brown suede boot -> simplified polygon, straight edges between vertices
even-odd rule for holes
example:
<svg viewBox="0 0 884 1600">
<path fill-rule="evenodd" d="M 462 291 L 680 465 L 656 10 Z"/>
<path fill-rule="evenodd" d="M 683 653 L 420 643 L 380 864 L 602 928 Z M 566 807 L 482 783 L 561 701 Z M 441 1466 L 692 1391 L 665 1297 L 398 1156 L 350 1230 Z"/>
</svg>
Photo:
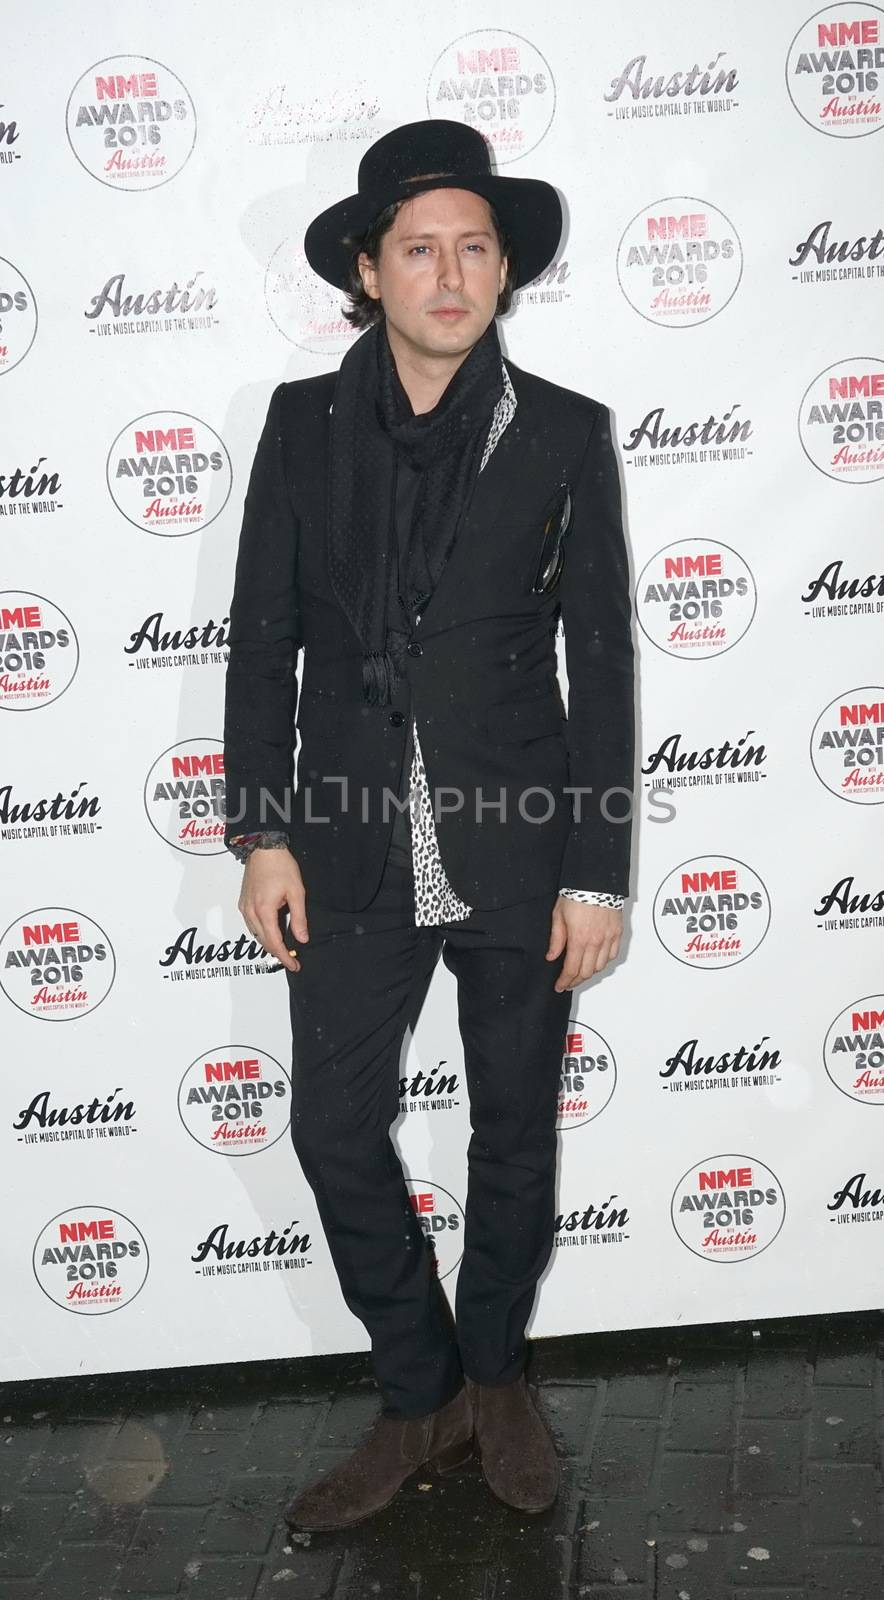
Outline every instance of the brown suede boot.
<svg viewBox="0 0 884 1600">
<path fill-rule="evenodd" d="M 560 1478 L 559 1465 L 552 1439 L 533 1402 L 523 1373 L 516 1382 L 503 1386 L 480 1385 L 467 1378 L 466 1383 L 473 1407 L 476 1446 L 485 1479 L 494 1494 L 506 1504 L 523 1512 L 539 1512 L 549 1509 L 556 1499 Z"/>
<path fill-rule="evenodd" d="M 472 1452 L 473 1423 L 470 1400 L 465 1386 L 445 1407 L 421 1419 L 394 1420 L 379 1415 L 364 1442 L 347 1459 L 294 1498 L 284 1512 L 284 1521 L 293 1530 L 323 1531 L 345 1527 L 362 1520 L 389 1504 L 407 1478 L 422 1465 L 441 1474 L 466 1464 Z"/>
</svg>

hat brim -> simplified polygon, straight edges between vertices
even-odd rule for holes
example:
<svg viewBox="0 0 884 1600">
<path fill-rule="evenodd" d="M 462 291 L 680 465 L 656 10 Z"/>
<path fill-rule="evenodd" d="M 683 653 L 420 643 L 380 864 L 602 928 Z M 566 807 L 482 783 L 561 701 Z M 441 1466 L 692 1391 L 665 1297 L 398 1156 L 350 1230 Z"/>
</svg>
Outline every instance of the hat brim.
<svg viewBox="0 0 884 1600">
<path fill-rule="evenodd" d="M 536 279 L 554 258 L 561 238 L 563 219 L 561 202 L 555 187 L 542 180 L 494 175 L 467 176 L 452 174 L 393 185 L 384 195 L 357 193 L 323 211 L 310 223 L 304 238 L 304 250 L 310 266 L 320 277 L 342 291 L 348 290 L 352 245 L 345 241 L 363 235 L 375 218 L 390 204 L 433 189 L 457 188 L 478 194 L 491 203 L 512 242 L 516 266 L 515 289 Z"/>
</svg>

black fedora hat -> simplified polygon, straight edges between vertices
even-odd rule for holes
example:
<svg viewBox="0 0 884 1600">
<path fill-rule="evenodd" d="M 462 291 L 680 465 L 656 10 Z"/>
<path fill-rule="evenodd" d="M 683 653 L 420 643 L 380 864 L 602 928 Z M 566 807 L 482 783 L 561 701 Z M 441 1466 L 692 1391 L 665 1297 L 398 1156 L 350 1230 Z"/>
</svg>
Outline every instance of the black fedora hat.
<svg viewBox="0 0 884 1600">
<path fill-rule="evenodd" d="M 448 119 L 427 119 L 398 127 L 374 142 L 361 158 L 358 170 L 358 192 L 323 211 L 310 223 L 304 238 L 305 255 L 314 271 L 333 286 L 346 291 L 354 238 L 361 237 L 381 211 L 390 204 L 432 189 L 461 188 L 479 194 L 492 204 L 512 243 L 516 267 L 515 288 L 534 280 L 553 259 L 560 240 L 563 220 L 560 198 L 553 185 L 537 179 L 498 176 L 492 171 L 488 144 L 477 128 Z"/>
</svg>

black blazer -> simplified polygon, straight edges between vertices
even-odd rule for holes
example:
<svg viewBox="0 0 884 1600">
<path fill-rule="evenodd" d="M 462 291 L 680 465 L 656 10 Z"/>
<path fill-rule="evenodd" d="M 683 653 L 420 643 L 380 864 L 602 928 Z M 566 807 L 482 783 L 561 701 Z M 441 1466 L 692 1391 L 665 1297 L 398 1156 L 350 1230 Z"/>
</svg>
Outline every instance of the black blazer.
<svg viewBox="0 0 884 1600">
<path fill-rule="evenodd" d="M 634 666 L 628 562 L 622 527 L 620 481 L 607 406 L 508 364 L 518 409 L 481 473 L 451 554 L 414 631 L 414 649 L 390 707 L 363 703 L 360 642 L 334 595 L 326 570 L 326 477 L 335 372 L 279 385 L 273 393 L 246 494 L 230 614 L 223 726 L 228 816 L 224 839 L 260 828 L 287 827 L 309 896 L 340 909 L 362 910 L 378 888 L 395 812 L 383 795 L 403 793 L 402 766 L 409 718 L 415 716 L 430 789 L 439 808 L 436 827 L 442 863 L 455 892 L 470 905 L 488 910 L 569 887 L 628 894 L 634 754 Z M 533 593 L 547 507 L 563 483 L 571 488 L 573 511 L 560 579 L 551 593 Z M 561 615 L 570 701 L 566 718 L 556 672 L 555 633 Z M 295 725 L 301 734 L 293 786 Z M 299 693 L 296 665 L 300 646 L 304 649 Z"/>
</svg>

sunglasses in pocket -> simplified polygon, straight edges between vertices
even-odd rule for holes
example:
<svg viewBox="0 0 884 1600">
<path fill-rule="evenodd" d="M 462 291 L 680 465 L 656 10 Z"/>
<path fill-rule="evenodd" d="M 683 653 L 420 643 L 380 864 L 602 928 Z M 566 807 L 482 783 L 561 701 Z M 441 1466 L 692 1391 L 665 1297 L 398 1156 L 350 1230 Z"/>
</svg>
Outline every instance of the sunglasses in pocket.
<svg viewBox="0 0 884 1600">
<path fill-rule="evenodd" d="M 561 484 L 545 509 L 540 557 L 532 589 L 532 593 L 549 593 L 554 589 L 560 577 L 564 561 L 564 541 L 572 520 L 572 498 L 570 488 L 567 484 Z"/>
</svg>

